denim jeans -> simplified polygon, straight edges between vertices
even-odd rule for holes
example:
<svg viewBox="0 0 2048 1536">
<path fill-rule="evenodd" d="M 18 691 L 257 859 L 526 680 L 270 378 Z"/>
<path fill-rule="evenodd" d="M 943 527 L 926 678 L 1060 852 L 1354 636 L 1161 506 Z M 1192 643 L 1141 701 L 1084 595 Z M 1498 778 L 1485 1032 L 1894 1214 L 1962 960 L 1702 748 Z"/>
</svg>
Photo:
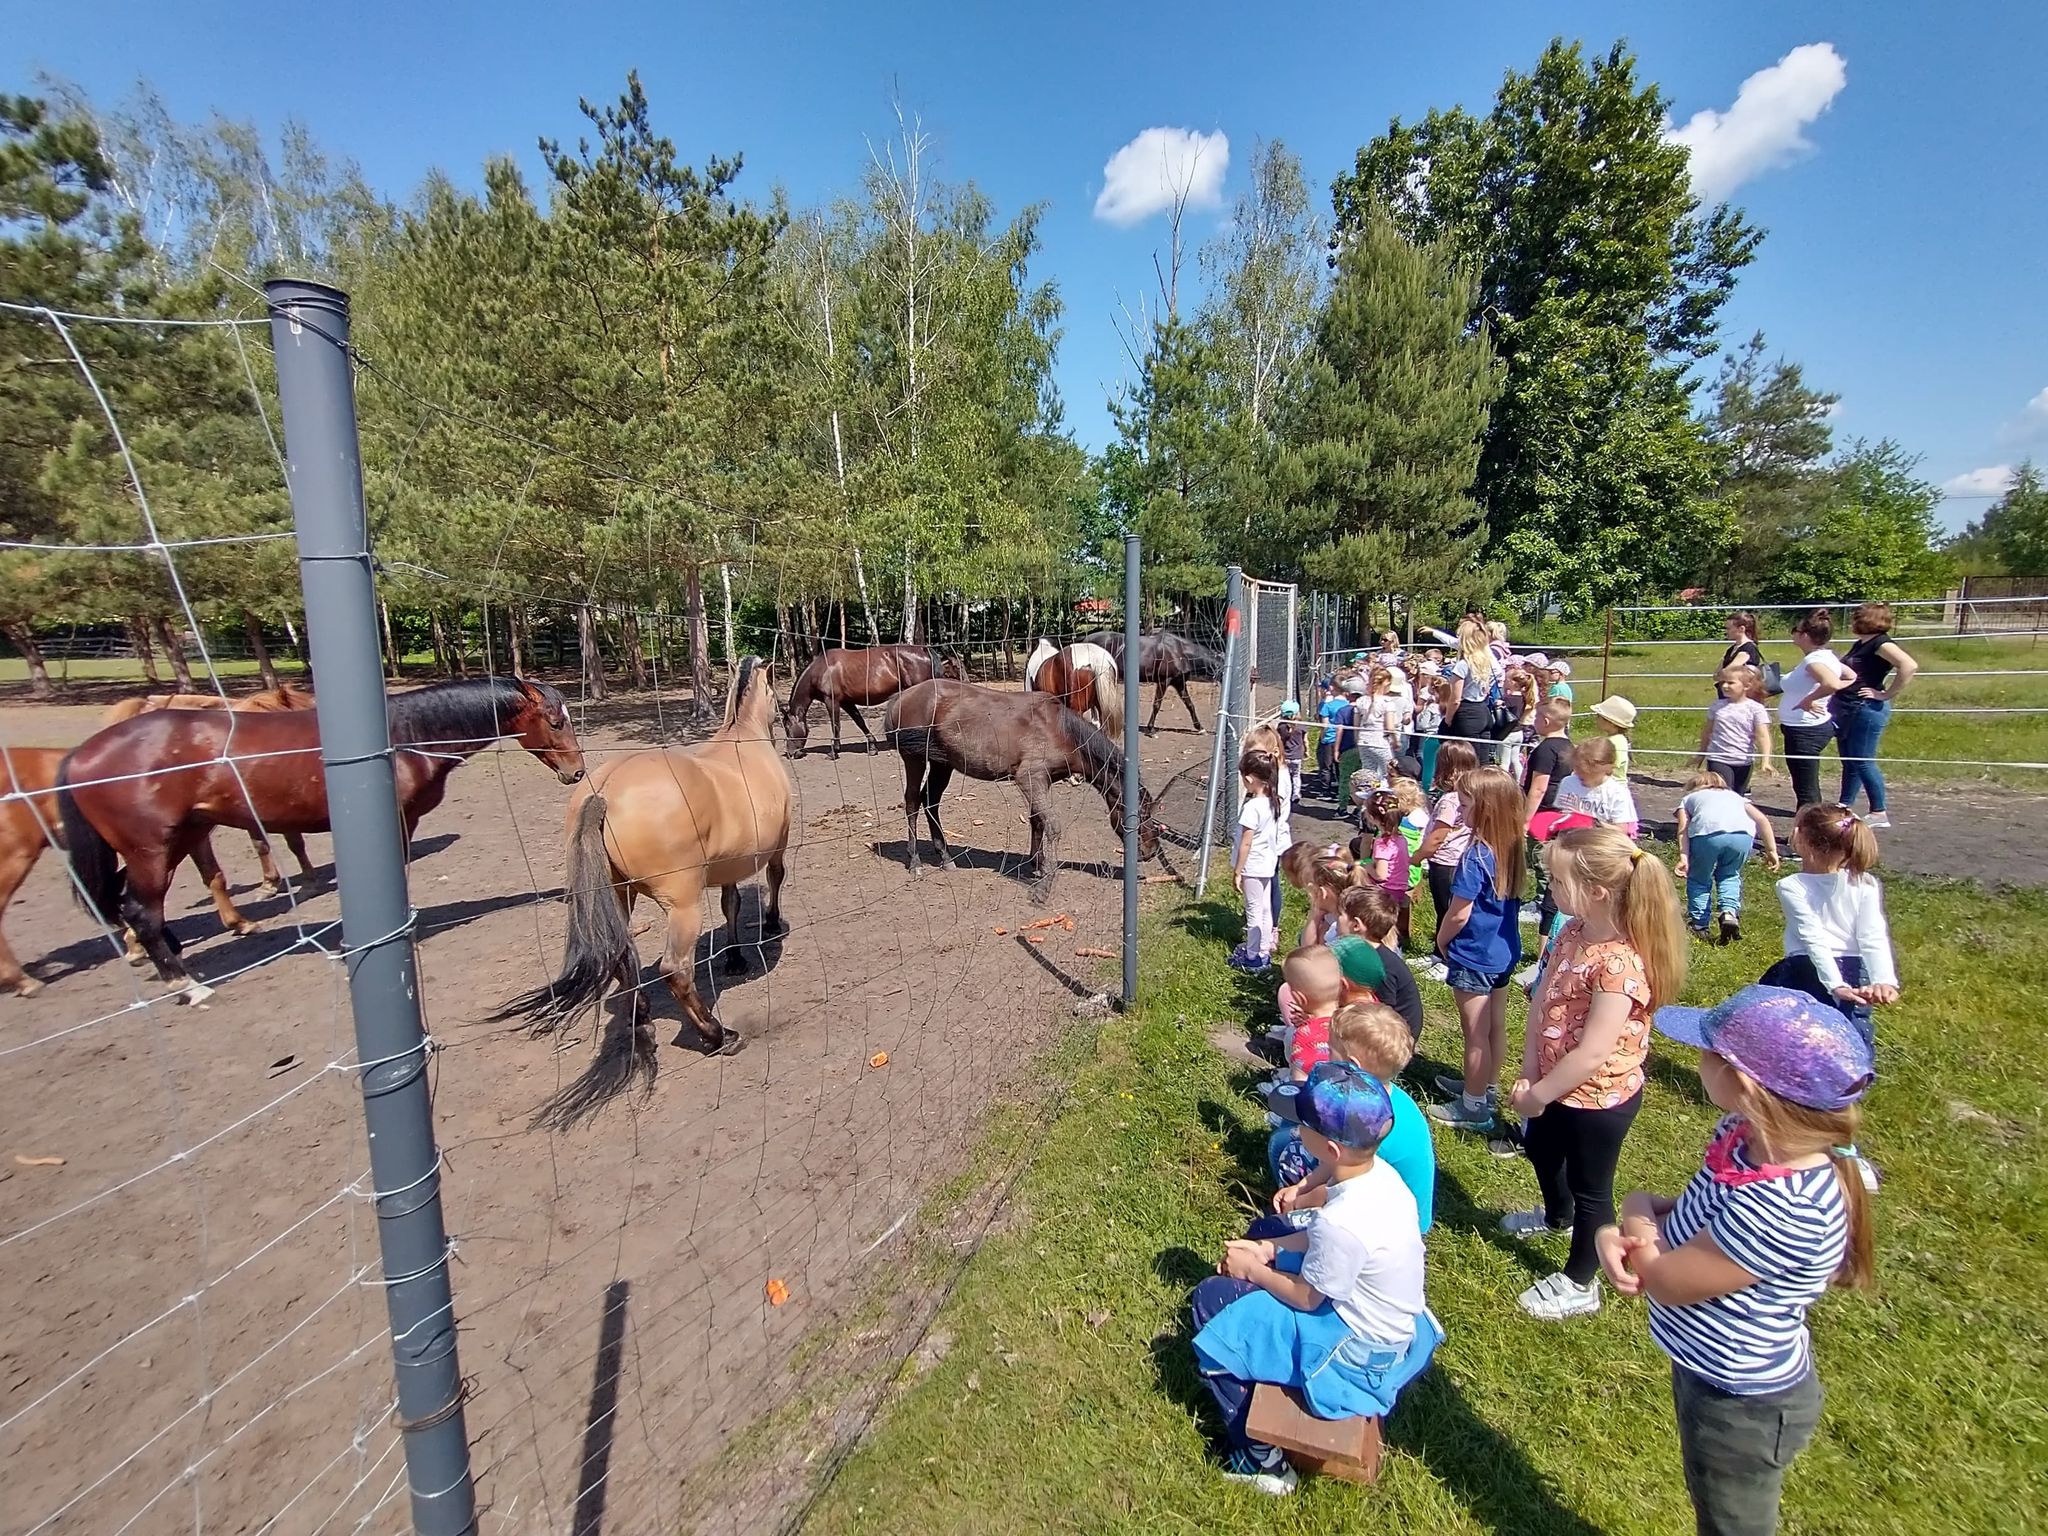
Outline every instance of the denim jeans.
<svg viewBox="0 0 2048 1536">
<path fill-rule="evenodd" d="M 1779 727 L 1787 770 L 1793 784 L 1797 807 L 1820 803 L 1820 757 L 1824 749 L 1834 738 L 1834 724 L 1830 721 L 1816 726 L 1797 726 L 1781 723 Z"/>
<path fill-rule="evenodd" d="M 1823 983 L 1811 956 L 1802 953 L 1785 956 L 1770 966 L 1759 979 L 1760 984 L 1801 991 L 1839 1010 L 1851 1020 L 1867 1044 L 1874 1045 L 1874 1012 L 1868 1004 L 1848 1003 L 1834 996 Z M 1836 956 L 1836 967 L 1846 985 L 1857 988 L 1868 980 L 1860 955 Z"/>
<path fill-rule="evenodd" d="M 1812 1438 L 1820 1418 L 1824 1393 L 1813 1371 L 1791 1386 L 1773 1393 L 1746 1395 L 1729 1394 L 1674 1363 L 1672 1387 L 1684 1475 L 1694 1507 L 1698 1536 L 1775 1536 L 1784 1470 Z"/>
<path fill-rule="evenodd" d="M 1841 802 L 1853 809 L 1858 789 L 1865 791 L 1871 813 L 1886 811 L 1886 784 L 1877 762 L 1877 747 L 1892 714 L 1891 701 L 1880 699 L 1856 699 L 1846 694 L 1836 696 L 1837 744 L 1842 766 Z"/>
<path fill-rule="evenodd" d="M 1695 929 L 1705 929 L 1717 907 L 1722 913 L 1740 913 L 1742 870 L 1754 846 L 1754 834 L 1746 830 L 1692 835 L 1687 840 L 1688 871 L 1685 880 L 1688 922 Z"/>
</svg>

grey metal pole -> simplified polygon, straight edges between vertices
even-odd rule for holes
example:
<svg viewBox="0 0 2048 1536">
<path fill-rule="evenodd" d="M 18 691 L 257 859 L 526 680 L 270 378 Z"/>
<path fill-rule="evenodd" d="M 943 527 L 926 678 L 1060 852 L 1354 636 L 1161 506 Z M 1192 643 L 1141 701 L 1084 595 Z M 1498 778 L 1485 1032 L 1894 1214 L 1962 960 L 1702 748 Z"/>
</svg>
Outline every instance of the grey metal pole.
<svg viewBox="0 0 2048 1536">
<path fill-rule="evenodd" d="M 348 345 L 348 296 L 326 285 L 280 278 L 266 283 L 309 639 L 317 680 L 317 710 L 369 1146 L 385 1292 L 393 1338 L 398 1420 L 404 1441 L 414 1529 L 422 1536 L 469 1536 L 476 1522 L 440 1185 L 406 874 L 385 700 Z"/>
<path fill-rule="evenodd" d="M 1216 713 L 1216 735 L 1212 750 L 1208 791 L 1203 822 L 1196 894 L 1205 894 L 1211 856 L 1218 798 L 1223 792 L 1222 778 L 1227 736 L 1231 730 L 1231 681 L 1240 644 L 1242 589 L 1240 567 L 1231 564 L 1226 571 L 1226 605 L 1223 674 Z"/>
<path fill-rule="evenodd" d="M 1135 1002 L 1138 973 L 1139 843 L 1139 811 L 1142 789 L 1139 743 L 1140 686 L 1136 661 L 1140 653 L 1141 545 L 1138 534 L 1125 536 L 1124 609 L 1124 825 L 1122 1000 L 1127 1009 Z"/>
</svg>

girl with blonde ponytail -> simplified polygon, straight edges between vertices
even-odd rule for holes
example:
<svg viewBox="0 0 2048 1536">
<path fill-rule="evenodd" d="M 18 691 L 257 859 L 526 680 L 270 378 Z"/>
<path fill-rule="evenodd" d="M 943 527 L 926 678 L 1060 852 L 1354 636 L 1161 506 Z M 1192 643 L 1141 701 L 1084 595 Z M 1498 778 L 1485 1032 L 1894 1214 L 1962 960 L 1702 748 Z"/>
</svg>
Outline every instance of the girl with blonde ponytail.
<svg viewBox="0 0 2048 1536">
<path fill-rule="evenodd" d="M 1554 1231 L 1573 1234 L 1565 1271 L 1537 1282 L 1518 1298 L 1525 1312 L 1550 1321 L 1599 1310 L 1597 1232 L 1614 1221 L 1613 1184 L 1620 1148 L 1641 1104 L 1651 1025 L 1656 1009 L 1675 1000 L 1683 984 L 1688 955 L 1682 919 L 1671 873 L 1617 828 L 1602 826 L 1568 831 L 1552 840 L 1548 856 L 1554 900 L 1570 919 L 1559 934 L 1531 1005 L 1520 1076 L 1510 1091 L 1510 1103 L 1524 1117 L 1523 1140 L 1543 1194 L 1543 1207 L 1503 1217 L 1502 1229 L 1523 1239 Z"/>
</svg>

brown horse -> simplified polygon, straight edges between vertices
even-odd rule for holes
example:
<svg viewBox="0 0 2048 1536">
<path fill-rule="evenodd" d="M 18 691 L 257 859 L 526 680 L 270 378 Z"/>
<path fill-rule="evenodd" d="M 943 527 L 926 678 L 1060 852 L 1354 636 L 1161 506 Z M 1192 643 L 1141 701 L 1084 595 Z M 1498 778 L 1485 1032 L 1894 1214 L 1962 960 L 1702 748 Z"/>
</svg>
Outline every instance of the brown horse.
<svg viewBox="0 0 2048 1536">
<path fill-rule="evenodd" d="M 67 756 L 59 771 L 57 799 L 73 871 L 92 909 L 109 927 L 127 923 L 164 980 L 186 985 L 192 1001 L 207 994 L 193 985 L 164 926 L 163 908 L 171 871 L 191 856 L 211 885 L 222 878 L 207 841 L 213 826 L 301 833 L 330 831 L 326 782 L 320 765 L 317 721 L 307 712 L 247 716 L 174 709 L 145 714 L 101 731 Z M 438 684 L 393 696 L 387 702 L 397 787 L 407 837 L 445 795 L 447 775 L 457 766 L 501 737 L 512 737 L 570 784 L 583 778 L 583 758 L 560 692 L 531 680 L 487 677 Z"/>
<path fill-rule="evenodd" d="M 920 870 L 917 817 L 922 806 L 943 868 L 954 864 L 939 821 L 938 804 L 955 770 L 984 781 L 1013 780 L 1026 800 L 1031 832 L 1032 900 L 1043 903 L 1049 895 L 1055 862 L 1051 854 L 1059 832 L 1051 816 L 1049 785 L 1074 778 L 1090 784 L 1108 805 L 1112 829 L 1121 840 L 1125 823 L 1123 757 L 1102 732 L 1048 694 L 1005 692 L 939 679 L 915 685 L 890 702 L 884 728 L 904 762 L 909 869 Z M 1150 859 L 1158 852 L 1159 832 L 1151 794 L 1139 786 L 1139 856 Z"/>
<path fill-rule="evenodd" d="M 53 843 L 62 848 L 63 838 L 54 797 L 57 771 L 68 749 L 0 747 L 0 916 L 44 850 Z M 28 976 L 0 932 L 0 989 L 28 997 L 40 989 L 41 983 Z"/>
<path fill-rule="evenodd" d="M 110 726 L 146 713 L 164 709 L 228 710 L 255 713 L 293 712 L 314 709 L 315 699 L 312 691 L 292 682 L 256 693 L 225 700 L 221 695 L 167 693 L 123 700 L 108 708 L 102 721 Z M 282 889 L 282 878 L 272 856 L 270 845 L 261 832 L 250 832 L 250 838 L 259 856 L 263 891 L 274 894 Z M 302 880 L 310 883 L 313 876 L 303 836 L 295 831 L 283 834 L 287 846 L 298 864 Z M 225 887 L 215 887 L 216 906 L 224 925 L 241 932 L 250 926 L 225 898 Z M 139 950 L 130 957 L 140 961 Z"/>
<path fill-rule="evenodd" d="M 803 754 L 808 733 L 808 712 L 813 701 L 824 702 L 833 733 L 830 756 L 836 760 L 840 748 L 841 712 L 851 717 L 866 739 L 868 752 L 874 753 L 877 744 L 857 706 L 883 704 L 909 686 L 939 676 L 965 681 L 966 673 L 960 658 L 926 646 L 897 644 L 857 649 L 841 648 L 824 651 L 814 658 L 796 682 L 784 718 L 787 756 L 793 759 Z"/>
<path fill-rule="evenodd" d="M 1047 640 L 1041 639 L 1027 662 L 1027 690 L 1051 694 L 1076 713 L 1091 716 L 1113 743 L 1120 744 L 1123 737 L 1124 698 L 1116 658 L 1100 646 L 1077 642 L 1055 650 Z"/>
<path fill-rule="evenodd" d="M 1140 635 L 1139 660 L 1135 685 L 1124 662 L 1124 637 L 1115 631 L 1098 631 L 1082 636 L 1080 641 L 1102 646 L 1116 659 L 1127 687 L 1149 682 L 1155 685 L 1154 702 L 1144 730 L 1147 735 L 1155 733 L 1157 717 L 1169 686 L 1180 696 L 1198 734 L 1203 728 L 1186 686 L 1190 679 L 1220 680 L 1224 659 L 1214 651 L 1166 630 Z"/>
<path fill-rule="evenodd" d="M 650 1090 L 657 1068 L 655 1043 L 629 920 L 634 901 L 645 894 L 663 909 L 668 930 L 660 970 L 696 1041 L 680 1029 L 674 1043 L 728 1055 L 740 1048 L 742 1037 L 722 1025 L 696 991 L 693 972 L 702 894 L 709 885 L 721 888 L 727 970 L 743 970 L 737 886 L 765 869 L 767 892 L 762 938 L 781 931 L 780 900 L 792 814 L 793 780 L 772 744 L 775 699 L 766 662 L 742 657 L 723 727 L 707 741 L 690 747 L 650 749 L 612 758 L 598 768 L 569 802 L 566 858 L 569 916 L 561 973 L 555 981 L 509 1002 L 493 1019 L 524 1017 L 535 1035 L 554 1032 L 602 1001 L 613 981 L 632 998 L 627 1022 L 608 1029 L 591 1068 L 541 1106 L 534 1126 L 567 1129 L 593 1114 L 643 1074 Z"/>
</svg>

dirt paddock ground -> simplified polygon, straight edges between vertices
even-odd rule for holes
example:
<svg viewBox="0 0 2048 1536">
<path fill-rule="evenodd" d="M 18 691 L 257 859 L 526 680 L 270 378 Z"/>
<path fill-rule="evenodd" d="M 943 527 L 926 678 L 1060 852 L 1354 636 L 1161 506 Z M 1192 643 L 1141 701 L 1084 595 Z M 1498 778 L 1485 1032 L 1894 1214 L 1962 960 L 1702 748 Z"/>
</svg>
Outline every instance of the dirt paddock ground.
<svg viewBox="0 0 2048 1536">
<path fill-rule="evenodd" d="M 710 1510 L 687 1480 L 793 1388 L 800 1339 L 849 1313 L 876 1267 L 904 1261 L 901 1236 L 1026 1068 L 1114 969 L 1075 950 L 1119 946 L 1118 844 L 1098 797 L 1079 784 L 1057 788 L 1061 867 L 1049 906 L 1032 907 L 1015 872 L 1029 841 L 1015 788 L 955 779 L 943 815 L 962 867 L 911 878 L 903 864 L 902 774 L 895 754 L 825 756 L 814 724 L 812 752 L 795 768 L 800 798 L 784 904 L 789 933 L 759 945 L 759 887 L 745 896 L 745 974 L 698 973 L 746 1049 L 715 1059 L 667 1046 L 679 1023 L 665 987 L 651 991 L 663 1046 L 657 1086 L 571 1135 L 529 1132 L 533 1108 L 583 1067 L 594 1044 L 588 1020 L 565 1042 L 538 1041 L 481 1020 L 499 1002 L 552 977 L 562 937 L 561 785 L 516 747 L 486 753 L 451 776 L 448 800 L 422 824 L 413 870 L 457 1304 L 485 1531 L 745 1529 L 769 1504 Z M 0 1285 L 12 1303 L 0 1336 L 0 1531 L 295 1531 L 407 1529 L 402 1460 L 390 1416 L 390 1362 L 343 968 L 296 937 L 338 916 L 326 838 L 312 839 L 318 881 L 297 905 L 258 894 L 247 839 L 225 831 L 218 851 L 259 934 L 226 936 L 188 865 L 172 891 L 171 915 L 195 972 L 221 988 L 204 1009 L 151 1003 L 163 988 L 108 954 L 47 854 L 6 916 L 12 945 L 46 987 L 35 999 L 0 999 Z M 629 697 L 588 711 L 586 750 L 620 750 L 681 734 L 677 707 Z M 97 727 L 98 708 L 8 706 L 0 717 L 9 744 L 70 744 Z M 1143 750 L 1149 787 L 1206 760 L 1208 745 L 1173 700 Z M 1074 919 L 1033 944 L 1019 930 L 1057 912 Z M 1207 725 L 1215 689 L 1195 692 Z"/>
</svg>

